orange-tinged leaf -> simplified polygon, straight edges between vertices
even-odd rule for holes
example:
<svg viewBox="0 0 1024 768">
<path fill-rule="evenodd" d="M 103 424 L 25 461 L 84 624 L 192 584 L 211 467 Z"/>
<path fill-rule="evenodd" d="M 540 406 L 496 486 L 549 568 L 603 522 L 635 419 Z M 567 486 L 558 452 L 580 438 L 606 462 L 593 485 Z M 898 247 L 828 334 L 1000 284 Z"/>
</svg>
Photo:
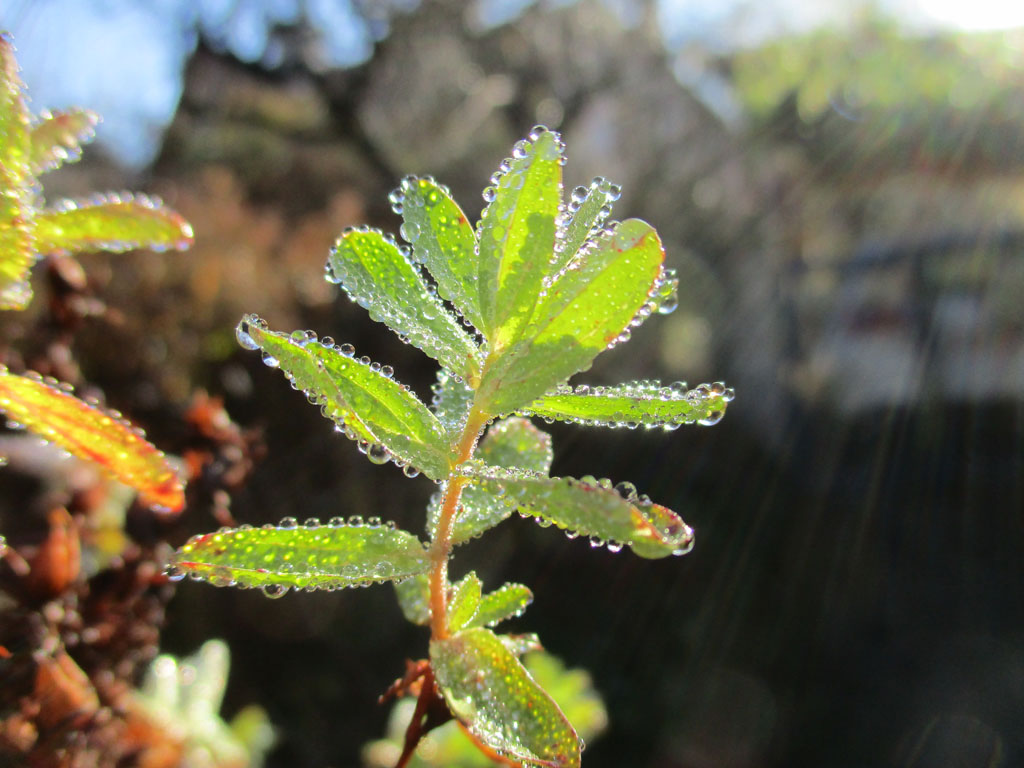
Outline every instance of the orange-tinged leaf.
<svg viewBox="0 0 1024 768">
<path fill-rule="evenodd" d="M 181 481 L 162 453 L 146 440 L 140 431 L 122 419 L 119 415 L 81 401 L 56 382 L 31 375 L 21 376 L 2 370 L 0 374 L 0 410 L 8 417 L 76 456 L 98 464 L 120 481 L 136 489 L 146 504 L 167 512 L 178 512 L 184 506 L 184 489 Z"/>
<path fill-rule="evenodd" d="M 193 238 L 192 228 L 179 214 L 167 207 L 157 198 L 123 193 L 104 195 L 90 201 L 65 201 L 35 217 L 35 248 L 40 253 L 70 253 L 95 250 L 120 251 L 143 248 L 159 251 L 170 249 L 182 250 L 190 246 Z"/>
</svg>

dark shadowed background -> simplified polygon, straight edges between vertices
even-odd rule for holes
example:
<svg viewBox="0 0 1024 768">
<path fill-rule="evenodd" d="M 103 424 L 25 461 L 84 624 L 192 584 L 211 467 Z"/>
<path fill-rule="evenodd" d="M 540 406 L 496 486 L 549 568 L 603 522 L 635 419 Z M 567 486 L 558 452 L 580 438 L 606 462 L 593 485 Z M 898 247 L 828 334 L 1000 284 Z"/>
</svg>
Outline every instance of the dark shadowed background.
<svg viewBox="0 0 1024 768">
<path fill-rule="evenodd" d="M 173 452 L 177 419 L 197 387 L 221 396 L 236 422 L 264 430 L 266 457 L 230 507 L 237 521 L 259 525 L 286 517 L 379 516 L 420 532 L 430 481 L 369 463 L 276 373 L 236 346 L 233 327 L 244 312 L 257 312 L 276 328 L 310 328 L 356 346 L 427 398 L 436 365 L 398 340 L 322 279 L 327 248 L 344 226 L 364 223 L 398 231 L 386 197 L 404 173 L 433 174 L 475 219 L 488 175 L 535 122 L 561 130 L 568 147 L 567 186 L 605 175 L 624 187 L 615 217 L 643 217 L 657 228 L 681 280 L 679 310 L 649 322 L 577 380 L 601 385 L 637 378 L 728 382 L 738 394 L 722 424 L 663 433 L 553 426 L 556 474 L 629 480 L 696 527 L 697 546 L 686 558 L 652 562 L 591 547 L 516 518 L 458 552 L 456 576 L 474 567 L 487 584 L 513 579 L 533 587 L 538 599 L 515 627 L 538 632 L 551 652 L 590 671 L 609 708 L 611 728 L 584 753 L 587 767 L 742 768 L 781 766 L 992 768 L 1024 762 L 1024 31 L 978 29 L 1022 22 L 975 2 L 966 7 L 789 3 L 575 2 L 240 0 L 203 3 L 28 0 L 3 4 L 0 26 L 12 30 L 34 109 L 77 103 L 103 113 L 97 148 L 46 182 L 50 199 L 113 187 L 158 191 L 194 224 L 197 245 L 187 254 L 98 256 L 82 262 L 122 322 L 85 324 L 74 346 L 87 378 Z M 183 583 L 172 602 L 161 647 L 184 655 L 211 636 L 227 639 L 233 656 L 226 711 L 258 701 L 282 736 L 269 767 L 354 766 L 362 744 L 382 733 L 387 712 L 374 699 L 427 646 L 424 632 L 403 622 L 389 588 L 265 599 L 258 594 Z M 179 523 L 176 542 L 220 523 L 194 510 Z M 17 338 L 19 318 L 4 318 L 6 338 Z"/>
</svg>

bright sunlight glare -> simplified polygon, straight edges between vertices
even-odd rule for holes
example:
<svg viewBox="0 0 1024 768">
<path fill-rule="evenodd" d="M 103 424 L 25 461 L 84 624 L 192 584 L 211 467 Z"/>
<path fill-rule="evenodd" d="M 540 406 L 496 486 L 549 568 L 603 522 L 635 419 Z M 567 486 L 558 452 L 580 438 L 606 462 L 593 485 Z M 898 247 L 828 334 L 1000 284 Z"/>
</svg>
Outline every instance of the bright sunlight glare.
<svg viewBox="0 0 1024 768">
<path fill-rule="evenodd" d="M 907 2 L 905 7 L 908 12 L 916 11 L 933 22 L 943 26 L 972 31 L 1004 29 L 1016 27 L 1024 27 L 1024 3 L 1012 2 L 1005 0 L 976 0 L 970 3 L 965 3 L 960 0 L 920 0 L 916 2 Z"/>
</svg>

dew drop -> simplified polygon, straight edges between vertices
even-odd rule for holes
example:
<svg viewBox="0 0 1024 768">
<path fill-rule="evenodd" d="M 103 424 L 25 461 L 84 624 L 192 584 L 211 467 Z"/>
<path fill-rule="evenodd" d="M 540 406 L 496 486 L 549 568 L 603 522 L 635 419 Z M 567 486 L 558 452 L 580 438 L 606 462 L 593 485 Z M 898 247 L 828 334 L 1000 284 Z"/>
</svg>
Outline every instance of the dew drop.
<svg viewBox="0 0 1024 768">
<path fill-rule="evenodd" d="M 362 517 L 358 515 L 354 515 L 348 518 L 348 525 L 352 527 L 358 527 L 363 526 L 364 522 Z"/>
<path fill-rule="evenodd" d="M 277 584 L 266 584 L 261 587 L 261 591 L 267 598 L 276 599 L 285 595 L 289 590 L 288 586 Z"/>
<path fill-rule="evenodd" d="M 405 221 L 400 227 L 400 234 L 408 243 L 415 243 L 420 234 L 420 227 L 415 221 Z"/>
<path fill-rule="evenodd" d="M 325 281 L 331 284 L 337 285 L 341 284 L 341 278 L 335 272 L 331 261 L 329 260 L 325 263 L 324 272 L 324 277 Z"/>
<path fill-rule="evenodd" d="M 286 517 L 280 521 L 278 527 L 282 529 L 290 529 L 295 528 L 299 525 L 295 517 Z"/>
<path fill-rule="evenodd" d="M 380 444 L 371 444 L 368 448 L 366 452 L 367 457 L 372 463 L 380 465 L 385 463 L 391 458 L 391 454 L 386 447 Z"/>
<path fill-rule="evenodd" d="M 250 328 L 249 323 L 243 319 L 238 325 L 236 329 L 236 338 L 238 342 L 244 349 L 251 350 L 259 349 L 259 345 L 252 337 L 249 332 Z"/>
<path fill-rule="evenodd" d="M 622 481 L 614 486 L 614 490 L 624 499 L 631 501 L 637 499 L 637 488 L 633 483 L 626 481 Z"/>
<path fill-rule="evenodd" d="M 167 579 L 172 582 L 177 582 L 181 581 L 185 578 L 186 574 L 184 570 L 174 565 L 169 565 L 164 569 L 164 574 Z"/>
<path fill-rule="evenodd" d="M 207 580 L 212 585 L 216 587 L 226 587 L 235 584 L 230 569 L 225 566 L 215 566 L 212 570 Z"/>
<path fill-rule="evenodd" d="M 420 473 L 419 470 L 411 465 L 407 465 L 402 469 L 403 473 L 406 477 L 413 478 L 417 477 Z"/>
<path fill-rule="evenodd" d="M 319 519 L 315 517 L 311 517 L 306 519 L 303 524 L 307 528 L 317 528 L 321 526 L 321 523 Z"/>
<path fill-rule="evenodd" d="M 482 197 L 485 202 L 489 204 L 493 202 L 497 195 L 497 188 L 493 186 L 489 186 L 484 189 L 482 193 Z"/>
<path fill-rule="evenodd" d="M 698 424 L 704 426 L 712 426 L 721 421 L 724 416 L 724 411 L 720 410 L 711 411 L 704 419 L 698 420 Z"/>
<path fill-rule="evenodd" d="M 355 347 L 351 344 L 345 343 L 339 346 L 338 348 L 342 355 L 346 357 L 353 357 L 355 353 Z"/>
</svg>

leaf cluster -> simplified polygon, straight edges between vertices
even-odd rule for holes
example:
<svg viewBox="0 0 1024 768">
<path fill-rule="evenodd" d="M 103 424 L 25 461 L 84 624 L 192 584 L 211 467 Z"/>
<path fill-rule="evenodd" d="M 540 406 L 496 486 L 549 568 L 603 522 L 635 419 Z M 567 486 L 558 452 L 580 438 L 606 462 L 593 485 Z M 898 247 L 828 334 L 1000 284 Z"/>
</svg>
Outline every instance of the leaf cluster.
<svg viewBox="0 0 1024 768">
<path fill-rule="evenodd" d="M 85 251 L 123 251 L 136 248 L 159 250 L 188 248 L 192 241 L 192 228 L 182 217 L 155 198 L 133 193 L 110 193 L 83 200 L 63 200 L 49 206 L 43 200 L 39 176 L 79 157 L 82 145 L 91 139 L 99 117 L 91 111 L 78 109 L 29 115 L 11 40 L 0 35 L 0 271 L 0 309 L 19 310 L 26 308 L 33 297 L 28 274 L 40 256 L 73 254 Z M 69 386 L 35 374 L 17 375 L 0 366 L 0 409 L 12 423 L 24 426 L 74 455 L 98 464 L 119 480 L 139 491 L 145 503 L 164 511 L 178 511 L 184 504 L 183 485 L 160 451 L 145 440 L 141 432 L 116 413 L 75 398 Z"/>
<path fill-rule="evenodd" d="M 692 546 L 693 532 L 678 515 L 637 492 L 631 484 L 601 479 L 551 476 L 552 440 L 527 417 L 603 426 L 675 428 L 685 423 L 716 424 L 733 395 L 720 383 L 694 388 L 642 380 L 607 388 L 566 385 L 568 378 L 589 368 L 599 353 L 624 341 L 649 316 L 675 307 L 676 276 L 665 267 L 661 240 L 646 221 L 608 221 L 619 188 L 601 177 L 563 198 L 564 147 L 558 134 L 539 125 L 513 148 L 483 193 L 487 206 L 474 227 L 444 186 L 429 177 L 406 177 L 390 197 L 404 243 L 373 228 L 350 228 L 341 235 L 328 259 L 326 277 L 379 321 L 441 364 L 431 404 L 424 403 L 385 366 L 310 331 L 277 332 L 253 314 L 237 325 L 238 342 L 278 370 L 375 463 L 395 462 L 410 477 L 422 473 L 440 486 L 427 509 L 427 542 L 376 519 L 289 520 L 255 529 L 247 526 L 194 537 L 172 558 L 170 576 L 260 589 L 274 598 L 291 589 L 333 589 L 393 581 L 406 618 L 431 627 L 430 659 L 420 670 L 420 699 L 399 764 L 405 766 L 426 726 L 434 689 L 482 750 L 512 762 L 536 766 L 579 766 L 581 741 L 560 708 L 530 675 L 519 657 L 540 645 L 534 636 L 497 634 L 492 627 L 523 612 L 534 596 L 526 586 L 509 583 L 488 593 L 474 572 L 451 584 L 446 571 L 453 548 L 493 528 L 514 512 L 616 551 L 626 546 L 645 559 L 684 554 Z"/>
</svg>

